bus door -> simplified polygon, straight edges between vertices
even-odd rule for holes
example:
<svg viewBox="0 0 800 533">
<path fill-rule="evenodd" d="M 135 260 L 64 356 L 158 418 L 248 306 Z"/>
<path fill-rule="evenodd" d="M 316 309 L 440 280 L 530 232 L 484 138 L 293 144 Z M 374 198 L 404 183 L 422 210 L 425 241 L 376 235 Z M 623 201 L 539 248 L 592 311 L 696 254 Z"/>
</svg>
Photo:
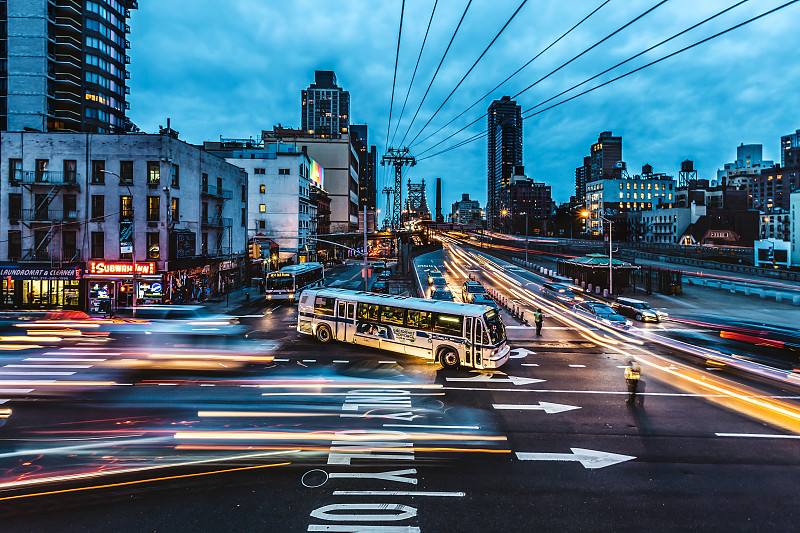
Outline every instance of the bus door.
<svg viewBox="0 0 800 533">
<path fill-rule="evenodd" d="M 473 351 L 475 347 L 475 340 L 473 337 L 473 317 L 465 317 L 465 325 L 466 337 L 464 359 L 465 360 L 461 362 L 466 366 L 472 366 Z"/>
<path fill-rule="evenodd" d="M 346 342 L 353 342 L 353 335 L 355 331 L 355 311 L 356 307 L 354 303 L 342 301 L 338 301 L 337 306 L 337 312 L 335 338 L 339 341 Z"/>
<path fill-rule="evenodd" d="M 492 349 L 488 347 L 488 336 L 481 320 L 475 318 L 474 322 L 473 335 L 473 348 L 474 364 L 475 368 L 484 368 L 483 359 L 484 352 L 487 352 Z"/>
</svg>

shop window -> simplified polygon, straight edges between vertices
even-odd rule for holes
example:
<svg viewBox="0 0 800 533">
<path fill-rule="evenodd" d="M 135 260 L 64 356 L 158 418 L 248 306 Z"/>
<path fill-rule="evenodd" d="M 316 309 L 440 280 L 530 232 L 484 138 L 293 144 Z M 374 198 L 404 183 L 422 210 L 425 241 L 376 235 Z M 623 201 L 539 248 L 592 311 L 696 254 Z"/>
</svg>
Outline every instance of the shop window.
<svg viewBox="0 0 800 533">
<path fill-rule="evenodd" d="M 104 232 L 91 232 L 91 257 L 94 259 L 105 259 L 104 248 Z"/>
<path fill-rule="evenodd" d="M 171 200 L 171 219 L 173 223 L 179 223 L 180 221 L 179 198 L 174 198 L 174 196 Z"/>
<path fill-rule="evenodd" d="M 104 195 L 92 195 L 91 200 L 91 217 L 94 221 L 98 222 L 102 222 L 104 217 Z"/>
<path fill-rule="evenodd" d="M 22 254 L 22 234 L 20 230 L 13 230 L 8 232 L 8 259 L 14 261 L 18 260 Z"/>
<path fill-rule="evenodd" d="M 93 160 L 91 164 L 92 168 L 92 173 L 91 184 L 105 184 L 105 160 Z"/>
<path fill-rule="evenodd" d="M 160 196 L 147 196 L 147 221 L 156 221 L 156 222 L 160 220 Z"/>
<path fill-rule="evenodd" d="M 120 175 L 121 183 L 126 184 L 133 184 L 133 161 L 120 161 Z"/>
<path fill-rule="evenodd" d="M 147 258 L 153 260 L 158 260 L 160 257 L 160 239 L 159 241 L 160 234 L 157 232 L 147 232 L 146 236 L 147 242 Z"/>
<path fill-rule="evenodd" d="M 171 167 L 171 187 L 175 188 L 179 188 L 180 187 L 179 180 L 179 166 L 174 164 Z"/>
<path fill-rule="evenodd" d="M 160 163 L 157 161 L 147 161 L 147 181 L 148 185 L 158 185 L 160 182 Z"/>
</svg>

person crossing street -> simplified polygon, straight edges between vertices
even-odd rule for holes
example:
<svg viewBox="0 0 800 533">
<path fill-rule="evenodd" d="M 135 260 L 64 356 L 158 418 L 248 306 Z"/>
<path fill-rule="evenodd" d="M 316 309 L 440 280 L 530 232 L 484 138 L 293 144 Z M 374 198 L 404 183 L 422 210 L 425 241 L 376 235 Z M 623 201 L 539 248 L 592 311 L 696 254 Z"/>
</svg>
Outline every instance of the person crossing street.
<svg viewBox="0 0 800 533">
<path fill-rule="evenodd" d="M 634 403 L 637 398 L 637 394 L 641 379 L 641 369 L 637 362 L 633 359 L 631 359 L 628 365 L 625 369 L 624 374 L 628 390 L 628 398 L 626 399 L 626 403 Z M 643 404 L 641 394 L 639 397 L 639 405 Z"/>
<path fill-rule="evenodd" d="M 538 308 L 534 314 L 534 319 L 536 330 L 536 335 L 541 337 L 541 332 L 543 324 L 543 316 L 542 309 Z"/>
</svg>

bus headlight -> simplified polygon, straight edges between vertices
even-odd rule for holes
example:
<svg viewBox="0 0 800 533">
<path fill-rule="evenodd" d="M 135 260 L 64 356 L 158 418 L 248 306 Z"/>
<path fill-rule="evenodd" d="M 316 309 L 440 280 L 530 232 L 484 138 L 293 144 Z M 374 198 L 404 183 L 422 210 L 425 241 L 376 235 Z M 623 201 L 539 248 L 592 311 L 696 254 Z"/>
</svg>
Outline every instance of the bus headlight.
<svg viewBox="0 0 800 533">
<path fill-rule="evenodd" d="M 272 299 L 272 294 L 268 294 L 270 295 L 267 295 L 267 299 L 270 300 Z"/>
<path fill-rule="evenodd" d="M 289 295 L 289 299 L 293 299 L 295 298 L 295 294 L 294 293 L 290 293 Z"/>
</svg>

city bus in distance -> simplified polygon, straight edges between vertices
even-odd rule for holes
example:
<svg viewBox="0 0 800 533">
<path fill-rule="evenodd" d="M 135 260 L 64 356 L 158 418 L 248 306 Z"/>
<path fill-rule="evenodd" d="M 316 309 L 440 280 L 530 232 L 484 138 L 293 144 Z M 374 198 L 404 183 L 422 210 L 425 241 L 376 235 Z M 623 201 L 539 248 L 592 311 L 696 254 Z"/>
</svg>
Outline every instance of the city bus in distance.
<svg viewBox="0 0 800 533">
<path fill-rule="evenodd" d="M 324 268 L 322 264 L 317 262 L 308 262 L 299 264 L 287 266 L 278 271 L 272 272 L 267 275 L 265 283 L 266 300 L 294 299 L 303 289 L 322 287 L 324 280 Z"/>
<path fill-rule="evenodd" d="M 506 341 L 505 329 L 498 311 L 487 305 L 477 305 L 417 298 L 376 294 L 342 289 L 324 288 L 305 290 L 299 298 L 297 332 L 314 336 L 323 344 L 334 340 L 421 357 L 439 362 L 447 369 L 461 366 L 482 369 L 498 368 L 508 360 L 510 349 Z"/>
</svg>

